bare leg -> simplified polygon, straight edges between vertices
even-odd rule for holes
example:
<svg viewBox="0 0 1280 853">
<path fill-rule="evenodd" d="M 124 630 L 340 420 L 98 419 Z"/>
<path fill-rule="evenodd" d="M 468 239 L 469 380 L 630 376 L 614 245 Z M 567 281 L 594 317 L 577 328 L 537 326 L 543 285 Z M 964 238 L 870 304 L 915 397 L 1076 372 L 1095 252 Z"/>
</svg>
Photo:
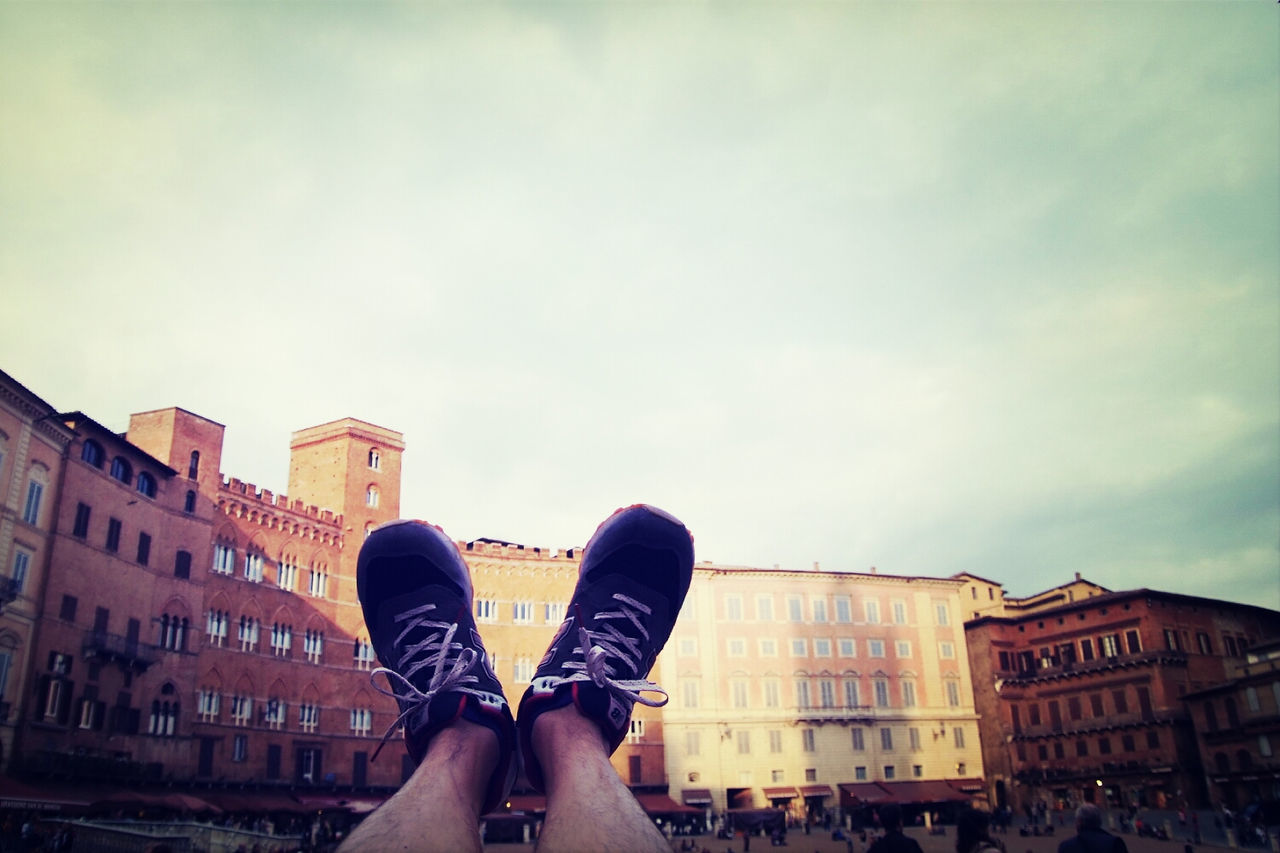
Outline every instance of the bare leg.
<svg viewBox="0 0 1280 853">
<path fill-rule="evenodd" d="M 393 797 L 361 823 L 342 845 L 341 850 L 356 853 L 360 851 L 413 851 L 420 853 L 481 853 L 482 845 L 479 833 L 479 814 L 487 783 L 498 761 L 498 739 L 492 730 L 462 718 L 433 736 L 424 758 L 410 778 Z"/>
<path fill-rule="evenodd" d="M 533 749 L 543 769 L 547 798 L 547 817 L 535 848 L 546 853 L 647 853 L 670 853 L 671 847 L 611 765 L 605 742 L 597 726 L 570 705 L 540 715 L 535 722 L 532 734 Z"/>
</svg>

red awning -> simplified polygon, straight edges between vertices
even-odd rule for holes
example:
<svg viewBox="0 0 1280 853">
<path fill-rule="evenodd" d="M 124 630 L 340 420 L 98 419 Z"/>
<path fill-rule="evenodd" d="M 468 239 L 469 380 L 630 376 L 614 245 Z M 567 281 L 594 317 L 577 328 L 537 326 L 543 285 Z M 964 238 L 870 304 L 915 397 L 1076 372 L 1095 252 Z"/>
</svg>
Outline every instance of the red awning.
<svg viewBox="0 0 1280 853">
<path fill-rule="evenodd" d="M 793 786 L 785 787 L 767 787 L 763 788 L 764 794 L 766 798 L 771 800 L 780 799 L 791 799 L 797 797 L 797 789 Z"/>
<path fill-rule="evenodd" d="M 984 792 L 986 790 L 983 778 L 967 778 L 965 779 L 950 779 L 946 782 L 955 789 L 964 793 L 977 794 Z"/>
<path fill-rule="evenodd" d="M 733 795 L 732 799 L 735 804 L 742 803 L 750 803 L 754 800 L 753 796 L 752 789 L 746 788 Z"/>
<path fill-rule="evenodd" d="M 506 801 L 506 807 L 502 811 L 529 813 L 544 813 L 546 809 L 546 799 L 544 795 L 538 794 L 511 794 Z"/>
<path fill-rule="evenodd" d="M 363 796 L 347 794 L 302 794 L 297 797 L 300 805 L 308 811 L 315 811 L 338 810 L 351 812 L 357 814 L 366 814 L 375 810 L 384 802 L 386 798 L 375 796 Z"/>
<path fill-rule="evenodd" d="M 844 797 L 861 803 L 870 804 L 888 802 L 892 799 L 889 792 L 875 783 L 841 783 L 838 787 Z"/>
<path fill-rule="evenodd" d="M 687 805 L 710 805 L 712 802 L 711 794 L 709 789 L 684 789 L 682 796 L 683 802 Z"/>
<path fill-rule="evenodd" d="M 86 807 L 95 797 L 93 793 L 70 791 L 48 786 L 36 785 L 29 785 L 7 777 L 0 777 L 0 808 L 9 809 L 22 809 L 36 811 L 60 811 L 64 809 L 78 809 Z"/>
<path fill-rule="evenodd" d="M 942 780 L 923 780 L 919 781 L 884 782 L 878 783 L 887 790 L 894 801 L 901 803 L 925 803 L 966 802 L 970 800 L 969 795 L 961 793 Z"/>
<path fill-rule="evenodd" d="M 806 785 L 801 787 L 801 794 L 805 797 L 820 797 L 831 796 L 833 792 L 832 788 L 828 785 Z"/>
<path fill-rule="evenodd" d="M 702 814 L 702 809 L 679 804 L 665 794 L 655 793 L 636 792 L 634 796 L 647 813 L 651 815 L 658 814 Z"/>
</svg>

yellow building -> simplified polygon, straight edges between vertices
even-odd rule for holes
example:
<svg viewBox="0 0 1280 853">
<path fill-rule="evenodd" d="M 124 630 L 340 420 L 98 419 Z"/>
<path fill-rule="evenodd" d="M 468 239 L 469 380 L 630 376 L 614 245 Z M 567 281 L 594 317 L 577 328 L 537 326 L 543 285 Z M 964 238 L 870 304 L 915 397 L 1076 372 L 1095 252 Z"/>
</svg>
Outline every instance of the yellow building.
<svg viewBox="0 0 1280 853">
<path fill-rule="evenodd" d="M 718 812 L 724 809 L 775 806 L 787 808 L 795 816 L 821 816 L 839 807 L 846 812 L 888 797 L 920 805 L 920 811 L 967 799 L 983 773 L 960 602 L 961 580 L 813 571 L 789 571 L 721 567 L 701 562 L 672 639 L 660 659 L 660 680 L 673 697 L 663 713 L 665 758 L 671 797 Z"/>
</svg>

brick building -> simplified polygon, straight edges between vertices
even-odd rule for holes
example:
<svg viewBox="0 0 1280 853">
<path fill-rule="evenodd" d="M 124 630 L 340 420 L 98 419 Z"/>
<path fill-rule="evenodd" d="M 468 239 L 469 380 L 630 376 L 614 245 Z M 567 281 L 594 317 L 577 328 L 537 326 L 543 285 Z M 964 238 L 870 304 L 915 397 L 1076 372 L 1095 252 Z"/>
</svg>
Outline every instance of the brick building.
<svg viewBox="0 0 1280 853">
<path fill-rule="evenodd" d="M 1144 589 L 1112 593 L 1077 577 L 1074 583 L 993 609 L 985 606 L 965 624 L 990 796 L 993 804 L 1025 809 L 1041 802 L 1065 808 L 1081 802 L 1144 807 L 1205 806 L 1207 793 L 1192 721 L 1182 698 L 1224 680 L 1231 664 L 1262 640 L 1280 635 L 1280 613 L 1259 607 Z M 964 574 L 967 602 L 995 600 L 990 581 Z"/>
<path fill-rule="evenodd" d="M 1267 816 L 1273 823 L 1280 815 L 1274 807 L 1280 800 L 1280 701 L 1280 640 L 1247 648 L 1243 660 L 1231 661 L 1227 680 L 1185 696 L 1184 701 L 1195 725 L 1199 750 L 1205 773 L 1210 800 L 1215 804 L 1224 804 L 1239 813 L 1255 803 L 1270 803 L 1273 808 Z"/>
</svg>

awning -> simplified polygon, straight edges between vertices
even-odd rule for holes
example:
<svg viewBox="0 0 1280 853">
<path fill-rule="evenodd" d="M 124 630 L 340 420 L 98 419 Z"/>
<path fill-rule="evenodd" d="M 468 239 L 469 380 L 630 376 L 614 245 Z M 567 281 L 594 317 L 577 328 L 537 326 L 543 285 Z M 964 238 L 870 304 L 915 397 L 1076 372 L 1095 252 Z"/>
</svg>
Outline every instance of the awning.
<svg viewBox="0 0 1280 853">
<path fill-rule="evenodd" d="M 744 788 L 732 796 L 732 804 L 742 807 L 744 803 L 748 805 L 753 802 L 754 798 L 751 788 Z"/>
<path fill-rule="evenodd" d="M 668 795 L 660 793 L 635 792 L 634 796 L 647 813 L 651 815 L 658 814 L 702 814 L 702 809 L 680 804 L 671 799 Z"/>
<path fill-rule="evenodd" d="M 512 794 L 507 799 L 510 811 L 530 813 L 537 812 L 546 812 L 546 796 L 539 794 Z"/>
<path fill-rule="evenodd" d="M 64 791 L 54 788 L 26 784 L 7 777 L 0 777 L 0 808 L 39 811 L 60 811 L 64 809 L 79 809 L 88 805 L 95 796 L 91 793 Z"/>
<path fill-rule="evenodd" d="M 781 799 L 791 799 L 798 796 L 797 789 L 793 786 L 785 787 L 765 787 L 763 790 L 765 797 L 770 800 Z"/>
<path fill-rule="evenodd" d="M 889 792 L 875 783 L 842 783 L 838 786 L 843 797 L 862 803 L 869 804 L 888 802 L 892 799 Z"/>
<path fill-rule="evenodd" d="M 273 813 L 278 812 L 304 813 L 312 810 L 286 793 L 271 792 L 229 791 L 210 791 L 204 795 L 203 799 L 227 812 Z"/>
<path fill-rule="evenodd" d="M 374 796 L 363 796 L 348 794 L 328 793 L 330 794 L 301 794 L 297 798 L 301 806 L 307 810 L 316 812 L 332 810 L 339 811 L 346 811 L 356 814 L 366 814 L 373 811 L 383 803 L 386 798 Z"/>
<path fill-rule="evenodd" d="M 901 803 L 927 803 L 966 802 L 970 800 L 969 795 L 960 792 L 942 780 L 923 780 L 917 781 L 883 782 L 878 783 L 888 791 L 892 800 Z"/>
<path fill-rule="evenodd" d="M 710 805 L 712 802 L 711 794 L 709 789 L 684 789 L 682 795 L 683 802 L 687 805 Z"/>
<path fill-rule="evenodd" d="M 822 797 L 831 796 L 833 792 L 832 788 L 828 785 L 805 785 L 800 788 L 802 796 L 806 798 L 813 797 Z"/>
<path fill-rule="evenodd" d="M 983 778 L 967 778 L 965 779 L 950 779 L 946 782 L 954 788 L 959 791 L 972 794 L 981 793 L 986 790 Z"/>
</svg>

